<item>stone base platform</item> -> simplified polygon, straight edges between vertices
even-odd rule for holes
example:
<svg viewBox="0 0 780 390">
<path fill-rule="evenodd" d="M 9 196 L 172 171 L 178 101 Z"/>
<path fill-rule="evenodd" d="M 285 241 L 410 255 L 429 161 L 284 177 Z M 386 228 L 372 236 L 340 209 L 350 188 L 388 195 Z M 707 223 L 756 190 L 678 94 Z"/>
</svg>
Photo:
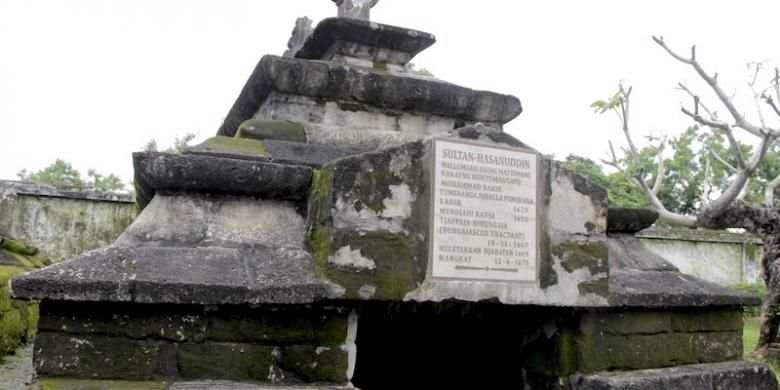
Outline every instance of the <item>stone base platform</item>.
<svg viewBox="0 0 780 390">
<path fill-rule="evenodd" d="M 43 389 L 52 390 L 177 390 L 340 390 L 355 389 L 354 387 L 332 386 L 305 386 L 299 385 L 279 386 L 257 383 L 226 381 L 219 380 L 187 381 L 168 382 L 162 381 L 126 381 L 104 380 L 76 379 L 48 378 L 40 378 L 27 388 L 35 390 Z"/>
<path fill-rule="evenodd" d="M 735 361 L 707 364 L 702 364 L 656 369 L 599 373 L 578 377 L 572 379 L 573 388 L 577 390 L 645 390 L 668 389 L 705 390 L 735 389 L 768 390 L 774 390 L 778 388 L 775 376 L 767 366 L 743 361 Z"/>
</svg>

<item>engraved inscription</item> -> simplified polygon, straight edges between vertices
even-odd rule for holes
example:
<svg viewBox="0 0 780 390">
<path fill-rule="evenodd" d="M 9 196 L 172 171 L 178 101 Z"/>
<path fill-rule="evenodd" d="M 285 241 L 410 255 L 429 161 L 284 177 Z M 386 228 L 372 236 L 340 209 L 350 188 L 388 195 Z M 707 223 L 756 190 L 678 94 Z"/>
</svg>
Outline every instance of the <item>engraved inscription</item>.
<svg viewBox="0 0 780 390">
<path fill-rule="evenodd" d="M 469 143 L 434 140 L 434 174 L 431 250 L 432 277 L 508 281 L 535 281 L 537 273 L 537 179 L 538 154 L 530 151 L 499 148 Z"/>
</svg>

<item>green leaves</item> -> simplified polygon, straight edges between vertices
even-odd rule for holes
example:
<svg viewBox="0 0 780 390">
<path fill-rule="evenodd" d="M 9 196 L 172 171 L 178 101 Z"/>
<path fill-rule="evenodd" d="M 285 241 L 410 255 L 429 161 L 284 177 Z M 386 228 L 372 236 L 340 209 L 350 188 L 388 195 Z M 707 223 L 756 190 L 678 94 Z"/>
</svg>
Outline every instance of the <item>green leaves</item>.
<svg viewBox="0 0 780 390">
<path fill-rule="evenodd" d="M 621 111 L 624 105 L 628 100 L 631 90 L 631 88 L 626 89 L 621 82 L 618 87 L 618 91 L 611 96 L 604 100 L 597 100 L 591 103 L 590 107 L 593 108 L 595 113 L 602 114 L 610 110 Z"/>
<path fill-rule="evenodd" d="M 112 173 L 107 176 L 100 174 L 94 169 L 88 170 L 88 175 L 92 180 L 83 180 L 80 172 L 69 163 L 61 159 L 57 159 L 54 163 L 36 172 L 28 172 L 25 168 L 16 174 L 22 181 L 40 184 L 47 184 L 60 187 L 75 188 L 94 188 L 106 190 L 123 190 L 125 186 L 119 177 Z"/>
</svg>

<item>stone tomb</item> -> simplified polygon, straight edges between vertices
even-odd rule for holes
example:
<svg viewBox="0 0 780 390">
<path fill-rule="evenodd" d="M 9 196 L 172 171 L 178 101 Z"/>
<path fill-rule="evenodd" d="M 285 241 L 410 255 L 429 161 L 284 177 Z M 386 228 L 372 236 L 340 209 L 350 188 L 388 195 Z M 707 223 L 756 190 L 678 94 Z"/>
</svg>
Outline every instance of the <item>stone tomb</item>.
<svg viewBox="0 0 780 390">
<path fill-rule="evenodd" d="M 776 389 L 775 379 L 765 366 L 742 362 L 742 306 L 757 304 L 759 299 L 686 275 L 642 247 L 633 234 L 656 220 L 652 211 L 609 209 L 605 190 L 571 172 L 501 130 L 502 125 L 522 112 L 519 101 L 511 96 L 465 88 L 408 72 L 407 61 L 435 40 L 431 34 L 355 19 L 337 18 L 322 21 L 292 58 L 269 56 L 262 58 L 216 136 L 182 155 L 135 153 L 134 159 L 140 215 L 113 245 L 11 280 L 15 297 L 41 300 L 39 333 L 33 350 L 38 383 L 56 388 L 113 388 L 121 379 L 124 386 L 162 388 L 256 388 L 309 385 L 324 388 L 355 386 L 365 389 L 443 387 L 558 389 L 729 388 Z"/>
</svg>

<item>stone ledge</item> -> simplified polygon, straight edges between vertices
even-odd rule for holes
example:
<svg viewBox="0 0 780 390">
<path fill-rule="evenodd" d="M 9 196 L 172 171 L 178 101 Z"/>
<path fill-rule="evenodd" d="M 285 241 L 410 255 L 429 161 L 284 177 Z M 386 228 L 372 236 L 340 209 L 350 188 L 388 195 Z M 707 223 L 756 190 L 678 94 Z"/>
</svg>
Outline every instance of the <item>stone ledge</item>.
<svg viewBox="0 0 780 390">
<path fill-rule="evenodd" d="M 609 233 L 608 237 L 610 274 L 609 286 L 610 292 L 609 302 L 611 307 L 637 307 L 654 308 L 659 307 L 736 306 L 756 306 L 762 303 L 757 295 L 739 291 L 697 278 L 680 272 L 664 259 L 647 250 L 633 234 Z"/>
<path fill-rule="evenodd" d="M 151 152 L 133 153 L 136 185 L 138 189 L 138 202 L 141 208 L 145 207 L 157 191 L 209 193 L 250 196 L 269 199 L 299 200 L 306 196 L 311 181 L 312 171 L 309 167 L 199 155 L 179 155 Z"/>
<path fill-rule="evenodd" d="M 417 54 L 434 44 L 436 40 L 432 34 L 400 27 L 376 23 L 371 21 L 348 18 L 328 18 L 321 21 L 304 43 L 301 49 L 296 53 L 295 57 L 305 59 L 330 59 L 325 57 L 334 52 L 333 48 L 340 42 L 344 42 L 361 46 L 375 48 L 398 53 L 399 64 L 404 65 Z"/>
<path fill-rule="evenodd" d="M 47 299 L 69 301 L 96 301 L 153 303 L 210 304 L 311 303 L 331 296 L 331 285 L 314 274 L 309 260 L 294 257 L 260 248 L 238 249 L 211 247 L 185 248 L 118 248 L 110 247 L 93 251 L 68 262 L 58 264 L 13 278 L 10 283 L 13 297 L 25 299 Z"/>
<path fill-rule="evenodd" d="M 304 96 L 361 103 L 381 108 L 452 117 L 474 122 L 507 123 L 523 111 L 519 99 L 513 96 L 484 91 L 478 91 L 433 79 L 422 79 L 387 73 L 377 70 L 359 69 L 328 62 L 288 58 L 266 55 L 259 62 L 233 105 L 217 135 L 234 136 L 242 122 L 252 118 L 272 91 Z"/>
<path fill-rule="evenodd" d="M 669 389 L 704 390 L 744 389 L 759 390 L 777 390 L 777 382 L 771 370 L 765 365 L 739 361 L 693 365 L 669 368 L 618 372 L 614 373 L 600 373 L 584 376 L 572 376 L 573 390 L 646 390 Z"/>
<path fill-rule="evenodd" d="M 130 203 L 134 202 L 132 195 L 126 193 L 100 190 L 96 189 L 62 188 L 44 184 L 36 184 L 18 181 L 0 180 L 0 195 L 10 194 L 47 197 L 60 198 L 79 200 L 87 200 L 113 202 Z"/>
</svg>

